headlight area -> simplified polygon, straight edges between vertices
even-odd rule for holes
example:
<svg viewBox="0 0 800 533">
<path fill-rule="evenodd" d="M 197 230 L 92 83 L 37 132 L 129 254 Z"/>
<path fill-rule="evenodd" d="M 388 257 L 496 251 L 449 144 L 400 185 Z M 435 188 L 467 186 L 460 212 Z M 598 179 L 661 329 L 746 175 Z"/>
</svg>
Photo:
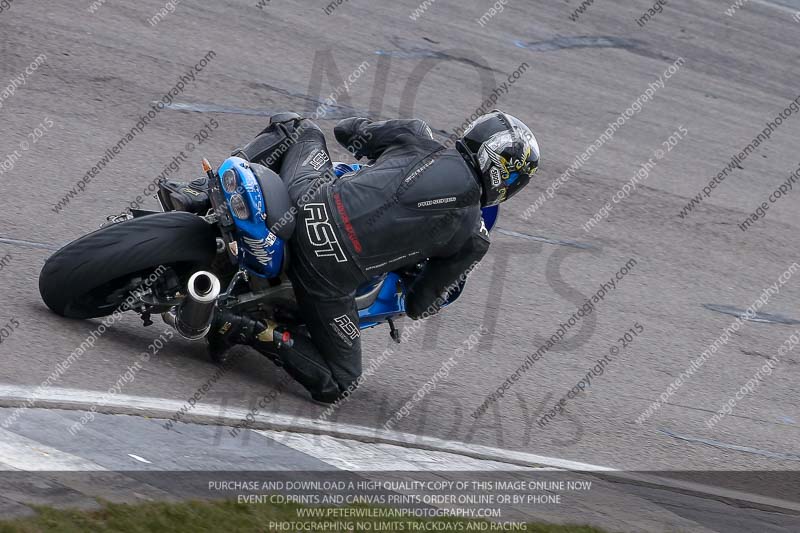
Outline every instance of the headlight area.
<svg viewBox="0 0 800 533">
<path fill-rule="evenodd" d="M 238 187 L 238 178 L 236 173 L 233 169 L 229 169 L 225 171 L 222 177 L 222 184 L 224 189 L 227 193 L 231 194 L 235 193 Z"/>
<path fill-rule="evenodd" d="M 246 220 L 250 218 L 250 210 L 248 206 L 243 197 L 239 194 L 235 194 L 230 197 L 230 206 L 233 213 L 236 217 L 242 220 Z"/>
</svg>

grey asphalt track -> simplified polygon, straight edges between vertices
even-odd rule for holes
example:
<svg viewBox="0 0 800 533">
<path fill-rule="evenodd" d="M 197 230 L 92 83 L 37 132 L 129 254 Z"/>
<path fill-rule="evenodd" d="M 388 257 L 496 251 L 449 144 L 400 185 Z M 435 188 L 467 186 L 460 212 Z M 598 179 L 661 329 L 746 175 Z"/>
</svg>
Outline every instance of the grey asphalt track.
<svg viewBox="0 0 800 533">
<path fill-rule="evenodd" d="M 702 306 L 710 304 L 747 308 L 799 258 L 798 184 L 745 233 L 737 226 L 797 169 L 800 113 L 790 117 L 684 219 L 677 213 L 800 93 L 800 25 L 791 18 L 794 10 L 752 0 L 733 16 L 726 15 L 727 2 L 674 0 L 642 28 L 635 21 L 652 3 L 597 0 L 575 23 L 568 18 L 578 3 L 509 1 L 503 12 L 478 25 L 491 2 L 437 0 L 414 22 L 410 17 L 418 1 L 373 2 L 349 0 L 326 16 L 324 2 L 266 1 L 262 10 L 253 2 L 183 2 L 154 27 L 147 22 L 163 5 L 162 1 L 108 2 L 90 14 L 90 2 L 42 3 L 19 0 L 0 13 L 0 91 L 42 53 L 47 60 L 1 103 L 0 163 L 17 149 L 21 157 L 0 175 L 0 256 L 11 256 L 0 272 L 0 325 L 15 318 L 20 326 L 0 346 L 0 382 L 35 387 L 100 324 L 62 319 L 49 312 L 38 297 L 37 275 L 50 250 L 98 227 L 106 215 L 120 212 L 191 142 L 196 147 L 178 173 L 187 179 L 199 176 L 202 155 L 218 163 L 265 125 L 264 115 L 286 108 L 310 113 L 364 61 L 369 65 L 320 123 L 329 135 L 338 116 L 369 112 L 375 117 L 420 116 L 438 130 L 452 131 L 524 62 L 530 66 L 496 104 L 526 121 L 538 135 L 543 155 L 538 181 L 505 205 L 489 256 L 470 280 L 465 296 L 396 351 L 333 418 L 347 422 L 381 427 L 482 324 L 491 331 L 395 429 L 633 470 L 798 470 L 800 418 L 796 393 L 800 348 L 783 356 L 769 375 L 712 429 L 706 423 L 777 351 L 798 325 L 747 322 L 642 425 L 635 420 L 735 319 Z M 59 379 L 58 386 L 106 391 L 164 328 L 160 323 L 147 330 L 132 316 L 115 327 Z M 201 346 L 173 340 L 123 390 L 125 394 L 188 399 L 216 371 Z M 247 407 L 280 385 L 286 375 L 253 352 L 209 390 L 204 401 Z M 564 341 L 535 364 L 477 421 L 469 415 L 591 296 L 633 257 L 637 264 Z M 174 101 L 180 106 L 164 110 L 58 214 L 52 208 L 176 81 L 211 50 L 217 54 Z M 685 60 L 679 70 L 528 220 L 522 213 L 679 57 Z M 681 126 L 688 131 L 625 200 L 587 234 L 582 227 Z M 615 345 L 621 350 L 589 388 L 543 429 L 535 423 Z M 288 385 L 266 409 L 313 418 L 323 412 L 298 386 Z M 800 320 L 800 277 L 794 276 L 760 310 Z M 382 328 L 364 334 L 365 365 L 392 344 Z M 55 125 L 25 151 L 20 146 L 46 118 Z M 626 349 L 616 341 L 637 322 L 645 329 Z M 193 136 L 213 118 L 220 125 L 201 146 Z M 330 139 L 334 156 L 347 157 Z"/>
</svg>

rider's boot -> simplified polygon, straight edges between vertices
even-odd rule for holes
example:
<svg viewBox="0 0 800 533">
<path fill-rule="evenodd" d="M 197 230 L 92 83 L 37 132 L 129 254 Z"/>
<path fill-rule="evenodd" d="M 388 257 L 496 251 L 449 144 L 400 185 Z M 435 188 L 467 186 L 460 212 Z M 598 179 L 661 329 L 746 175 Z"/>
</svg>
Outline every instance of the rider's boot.
<svg viewBox="0 0 800 533">
<path fill-rule="evenodd" d="M 260 332 L 265 329 L 263 325 L 257 321 L 245 316 L 236 314 L 226 310 L 218 310 L 215 314 L 207 338 L 209 354 L 214 363 L 225 364 L 231 360 L 231 348 L 236 345 L 250 345 Z"/>
<path fill-rule="evenodd" d="M 212 207 L 208 195 L 208 178 L 204 176 L 196 179 L 190 182 L 183 182 L 163 179 L 159 184 L 158 198 L 165 211 L 185 211 L 203 215 Z"/>
<path fill-rule="evenodd" d="M 230 348 L 238 344 L 250 346 L 273 361 L 277 365 L 282 367 L 296 380 L 310 392 L 314 400 L 328 404 L 337 401 L 341 396 L 341 391 L 334 380 L 329 368 L 309 337 L 301 334 L 295 335 L 291 342 L 283 343 L 274 342 L 283 335 L 276 333 L 276 324 L 269 322 L 265 325 L 253 319 L 227 311 L 218 311 L 214 318 L 208 337 L 209 353 L 213 361 L 223 365 L 231 361 Z"/>
<path fill-rule="evenodd" d="M 229 360 L 229 349 L 236 345 L 245 345 L 252 346 L 280 366 L 277 350 L 285 346 L 290 348 L 294 344 L 294 340 L 289 332 L 269 320 L 263 323 L 244 315 L 239 315 L 227 310 L 218 310 L 215 315 L 207 337 L 210 357 L 219 364 Z"/>
</svg>

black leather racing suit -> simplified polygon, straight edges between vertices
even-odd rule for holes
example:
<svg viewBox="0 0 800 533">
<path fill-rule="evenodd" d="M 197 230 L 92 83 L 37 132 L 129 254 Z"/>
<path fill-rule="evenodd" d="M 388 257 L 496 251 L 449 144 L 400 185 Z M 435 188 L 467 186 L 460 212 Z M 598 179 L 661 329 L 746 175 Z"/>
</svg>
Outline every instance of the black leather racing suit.
<svg viewBox="0 0 800 533">
<path fill-rule="evenodd" d="M 295 232 L 290 244 L 291 256 L 290 276 L 314 346 L 302 341 L 278 353 L 282 365 L 319 400 L 329 402 L 356 388 L 361 371 L 361 349 L 355 295 L 358 286 L 375 276 L 425 261 L 425 266 L 407 290 L 406 314 L 415 319 L 436 313 L 440 295 L 485 255 L 490 244 L 480 211 L 481 188 L 476 174 L 456 149 L 448 149 L 434 140 L 427 125 L 419 120 L 396 120 L 373 122 L 360 118 L 342 120 L 335 128 L 336 139 L 359 158 L 366 157 L 371 163 L 355 174 L 335 178 L 323 134 L 315 126 L 306 128 L 281 163 L 280 175 L 288 187 L 291 200 L 298 210 Z"/>
</svg>

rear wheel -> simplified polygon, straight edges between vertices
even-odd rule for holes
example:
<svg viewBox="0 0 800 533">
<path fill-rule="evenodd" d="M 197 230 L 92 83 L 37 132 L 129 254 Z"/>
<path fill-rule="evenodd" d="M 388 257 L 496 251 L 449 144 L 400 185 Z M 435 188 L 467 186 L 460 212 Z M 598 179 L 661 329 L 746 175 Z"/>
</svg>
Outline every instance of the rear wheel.
<svg viewBox="0 0 800 533">
<path fill-rule="evenodd" d="M 40 274 L 39 283 L 40 293 L 45 304 L 57 314 L 72 318 L 93 318 L 112 314 L 144 279 L 153 281 L 161 266 L 167 268 L 182 278 L 197 270 L 210 266 L 216 254 L 216 229 L 194 214 L 181 212 L 167 212 L 141 217 L 104 227 L 61 248 L 47 260 Z"/>
</svg>

